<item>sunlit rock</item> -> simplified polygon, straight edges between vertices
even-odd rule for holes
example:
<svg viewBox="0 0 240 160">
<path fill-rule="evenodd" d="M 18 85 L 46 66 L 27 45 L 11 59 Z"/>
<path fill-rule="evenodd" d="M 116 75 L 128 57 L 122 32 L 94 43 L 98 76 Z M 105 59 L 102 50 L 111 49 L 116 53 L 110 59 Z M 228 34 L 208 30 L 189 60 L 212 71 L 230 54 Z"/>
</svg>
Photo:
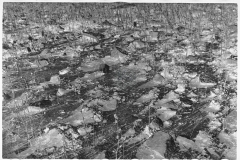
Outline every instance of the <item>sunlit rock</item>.
<svg viewBox="0 0 240 160">
<path fill-rule="evenodd" d="M 111 111 L 116 109 L 117 105 L 117 100 L 112 98 L 113 99 L 108 100 L 110 101 L 102 100 L 98 100 L 97 102 L 99 105 L 99 110 L 106 111 Z"/>
<path fill-rule="evenodd" d="M 223 143 L 227 145 L 227 146 L 231 148 L 231 147 L 235 147 L 237 144 L 237 132 L 231 133 L 233 134 L 228 134 L 223 131 L 221 131 L 218 136 L 218 138 L 222 144 Z"/>
<path fill-rule="evenodd" d="M 229 114 L 228 114 L 226 118 L 224 119 L 223 123 L 223 127 L 228 130 L 232 132 L 237 130 L 237 112 L 238 111 L 234 110 Z"/>
<path fill-rule="evenodd" d="M 178 136 L 176 140 L 178 143 L 181 151 L 186 151 L 190 148 L 194 150 L 199 150 L 199 147 L 194 143 L 195 142 L 184 137 Z"/>
<path fill-rule="evenodd" d="M 150 32 L 147 38 L 147 40 L 152 41 L 150 42 L 158 41 L 158 32 Z"/>
<path fill-rule="evenodd" d="M 170 92 L 166 94 L 163 98 L 163 99 L 159 100 L 154 104 L 158 105 L 161 105 L 171 101 L 174 100 L 178 99 L 179 95 L 172 91 L 170 91 Z"/>
<path fill-rule="evenodd" d="M 141 104 L 147 102 L 148 102 L 157 96 L 155 94 L 152 89 L 148 94 L 143 95 L 135 101 L 137 102 L 135 103 L 140 103 Z"/>
<path fill-rule="evenodd" d="M 53 75 L 50 80 L 49 82 L 50 84 L 54 84 L 59 85 L 61 83 L 60 78 L 58 75 Z"/>
<path fill-rule="evenodd" d="M 176 115 L 176 111 L 168 110 L 157 110 L 157 113 L 160 115 L 158 117 L 163 121 L 167 121 L 168 120 L 174 116 Z"/>
<path fill-rule="evenodd" d="M 167 148 L 166 141 L 170 138 L 169 134 L 168 134 L 164 132 L 160 131 L 156 133 L 155 133 L 153 137 L 149 139 L 140 146 L 137 151 L 136 157 L 140 159 L 165 159 L 164 154 L 166 151 L 166 146 Z"/>
<path fill-rule="evenodd" d="M 211 102 L 208 107 L 204 109 L 205 111 L 210 112 L 216 113 L 217 112 L 221 109 L 220 103 L 216 101 L 211 101 Z"/>
<path fill-rule="evenodd" d="M 208 148 L 211 144 L 212 146 L 211 136 L 207 134 L 207 133 L 203 131 L 199 131 L 199 132 L 195 139 L 195 143 L 199 148 L 199 150 L 200 152 L 204 150 L 204 148 Z"/>
<path fill-rule="evenodd" d="M 216 85 L 216 83 L 205 83 L 200 81 L 200 77 L 198 75 L 197 77 L 191 80 L 189 84 L 190 87 L 193 88 L 207 88 L 212 87 Z"/>
<path fill-rule="evenodd" d="M 72 68 L 68 67 L 64 69 L 58 72 L 60 73 L 58 74 L 62 75 L 67 74 L 71 69 Z"/>
<path fill-rule="evenodd" d="M 72 91 L 73 90 L 67 89 L 67 90 L 60 88 L 59 88 L 57 92 L 57 96 L 62 96 Z"/>
</svg>

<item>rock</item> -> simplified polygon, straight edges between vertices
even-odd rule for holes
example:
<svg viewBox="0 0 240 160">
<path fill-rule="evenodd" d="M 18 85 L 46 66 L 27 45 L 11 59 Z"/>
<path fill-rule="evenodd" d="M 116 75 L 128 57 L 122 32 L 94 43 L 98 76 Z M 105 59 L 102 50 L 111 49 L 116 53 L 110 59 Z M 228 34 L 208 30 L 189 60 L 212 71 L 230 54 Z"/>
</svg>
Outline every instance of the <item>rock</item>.
<svg viewBox="0 0 240 160">
<path fill-rule="evenodd" d="M 71 128 L 70 128 L 65 132 L 69 135 L 71 135 L 71 137 L 75 139 L 79 137 L 79 135 Z"/>
<path fill-rule="evenodd" d="M 223 123 L 223 127 L 228 130 L 228 131 L 233 132 L 237 130 L 237 112 L 238 111 L 234 110 L 224 119 Z"/>
<path fill-rule="evenodd" d="M 159 85 L 163 85 L 167 82 L 166 81 L 160 74 L 156 74 L 151 81 L 149 81 L 145 83 L 138 87 L 139 88 L 149 88 L 154 87 Z M 145 79 L 145 76 L 144 77 Z"/>
<path fill-rule="evenodd" d="M 60 85 L 60 77 L 57 75 L 53 75 L 55 76 L 52 76 L 49 83 L 52 84 Z"/>
<path fill-rule="evenodd" d="M 89 74 L 88 73 L 84 75 L 85 76 L 80 79 L 82 80 L 91 81 L 104 75 L 105 74 L 99 71 L 97 72 L 96 72 Z M 77 80 L 76 78 L 75 81 Z"/>
<path fill-rule="evenodd" d="M 155 98 L 156 98 L 156 96 L 154 92 L 153 91 L 152 89 L 148 94 L 143 95 L 135 101 L 137 102 L 135 103 L 140 104 L 145 103 L 150 101 Z"/>
<path fill-rule="evenodd" d="M 134 81 L 137 83 L 140 82 L 146 81 L 147 79 L 146 75 L 145 74 L 141 75 L 142 74 L 138 75 Z"/>
<path fill-rule="evenodd" d="M 127 56 L 123 54 L 118 50 L 117 49 L 115 46 L 111 52 L 111 56 L 118 59 L 120 63 L 123 63 L 127 61 Z"/>
<path fill-rule="evenodd" d="M 226 133 L 223 131 L 221 131 L 218 136 L 218 138 L 222 144 L 223 143 L 226 144 L 229 148 L 236 147 L 237 145 L 237 132 L 235 132 L 231 134 L 230 135 Z"/>
<path fill-rule="evenodd" d="M 167 121 L 163 122 L 163 127 L 166 128 L 170 127 L 172 124 L 172 122 L 170 121 Z"/>
<path fill-rule="evenodd" d="M 158 105 L 162 105 L 173 100 L 175 100 L 179 98 L 179 95 L 175 93 L 172 91 L 170 91 L 170 92 L 166 94 L 163 98 L 163 99 L 159 100 L 154 104 Z"/>
<path fill-rule="evenodd" d="M 78 70 L 81 70 L 85 72 L 90 72 L 99 70 L 101 64 L 102 65 L 104 62 L 101 60 L 95 60 L 97 61 L 93 61 L 83 64 L 80 68 L 79 66 Z"/>
<path fill-rule="evenodd" d="M 176 140 L 179 144 L 179 146 L 181 150 L 182 151 L 186 151 L 190 148 L 194 150 L 199 150 L 199 147 L 194 143 L 195 142 L 184 137 L 178 136 Z"/>
<path fill-rule="evenodd" d="M 178 88 L 174 91 L 178 93 L 183 93 L 185 90 L 185 86 L 187 85 L 183 84 L 177 84 L 177 86 Z"/>
<path fill-rule="evenodd" d="M 162 76 L 166 79 L 173 79 L 173 74 L 171 74 L 169 70 L 171 69 L 165 68 L 164 69 L 161 73 L 160 72 L 161 76 Z"/>
<path fill-rule="evenodd" d="M 155 134 L 152 138 L 149 139 L 140 146 L 137 151 L 136 156 L 137 158 L 142 159 L 165 159 L 164 154 L 166 151 L 166 141 L 170 138 L 169 134 L 168 134 L 164 132 L 160 131 L 156 133 Z"/>
<path fill-rule="evenodd" d="M 94 113 L 91 109 L 85 108 L 80 111 L 80 109 L 78 109 L 73 113 L 74 114 L 70 116 L 65 119 L 62 120 L 63 124 L 64 123 L 70 124 L 74 126 L 78 126 L 83 124 L 87 124 L 94 123 L 95 121 L 94 117 Z M 80 107 L 81 109 L 81 106 Z"/>
<path fill-rule="evenodd" d="M 47 60 L 43 59 L 41 60 L 36 60 L 32 63 L 30 62 L 32 68 L 41 68 L 47 66 L 49 64 Z"/>
<path fill-rule="evenodd" d="M 137 49 L 141 49 L 145 47 L 145 44 L 142 42 L 138 40 L 133 42 L 130 44 L 134 44 L 132 45 Z"/>
<path fill-rule="evenodd" d="M 93 118 L 94 118 L 95 122 L 101 122 L 102 121 L 102 117 L 100 115 L 96 114 L 95 114 Z"/>
<path fill-rule="evenodd" d="M 211 101 L 211 102 L 208 107 L 204 109 L 204 110 L 208 112 L 212 112 L 215 113 L 219 111 L 221 107 L 219 102 L 215 101 Z"/>
<path fill-rule="evenodd" d="M 3 61 L 8 60 L 6 59 L 10 58 L 15 56 L 9 53 L 3 53 L 3 56 L 2 54 Z"/>
<path fill-rule="evenodd" d="M 115 99 L 110 99 L 109 101 L 103 100 L 98 100 L 97 103 L 103 106 L 99 106 L 99 110 L 106 111 L 111 111 L 116 109 L 117 104 L 117 100 Z"/>
<path fill-rule="evenodd" d="M 212 118 L 212 119 L 208 125 L 209 129 L 212 131 L 221 127 L 222 123 L 218 120 L 216 118 Z M 210 117 L 210 119 L 211 119 L 211 118 Z"/>
<path fill-rule="evenodd" d="M 158 41 L 158 32 L 150 32 L 148 38 L 149 41 L 153 42 Z"/>
<path fill-rule="evenodd" d="M 100 44 L 96 46 L 95 45 L 95 49 L 99 49 L 100 51 L 101 47 Z"/>
<path fill-rule="evenodd" d="M 132 42 L 134 39 L 130 36 L 128 36 L 128 38 L 127 36 L 125 40 L 128 42 Z"/>
<path fill-rule="evenodd" d="M 131 52 L 135 52 L 136 50 L 136 49 L 133 43 L 132 44 L 131 42 L 127 48 L 128 51 Z"/>
<path fill-rule="evenodd" d="M 20 111 L 20 112 L 16 114 L 14 112 L 13 116 L 19 116 L 17 117 L 21 116 L 19 117 L 28 116 L 29 116 L 40 113 L 41 112 L 45 111 L 46 110 L 39 107 L 32 106 L 28 106 L 27 108 L 22 111 Z"/>
<path fill-rule="evenodd" d="M 71 89 L 65 90 L 61 88 L 59 88 L 57 92 L 57 96 L 62 96 L 70 92 L 71 91 L 73 91 Z"/>
<path fill-rule="evenodd" d="M 153 82 L 159 84 L 164 84 L 165 80 L 164 77 L 159 74 L 156 74 L 153 78 Z"/>
<path fill-rule="evenodd" d="M 214 32 L 208 29 L 203 29 L 205 30 L 202 30 L 201 36 L 205 36 L 209 35 L 213 33 Z"/>
<path fill-rule="evenodd" d="M 88 33 L 82 33 L 82 39 L 90 42 L 98 42 L 98 38 Z"/>
<path fill-rule="evenodd" d="M 131 35 L 136 38 L 140 38 L 140 32 L 138 31 L 136 31 Z"/>
<path fill-rule="evenodd" d="M 199 152 L 202 152 L 204 149 L 205 148 L 211 147 L 209 146 L 212 145 L 212 142 L 210 137 L 207 133 L 203 131 L 199 131 L 199 132 L 196 138 L 195 139 L 195 143 L 199 148 Z"/>
<path fill-rule="evenodd" d="M 60 73 L 58 74 L 62 75 L 67 74 L 71 69 L 72 68 L 68 67 L 64 69 L 58 72 Z"/>
<path fill-rule="evenodd" d="M 191 80 L 189 84 L 189 87 L 194 88 L 208 88 L 212 87 L 216 85 L 216 83 L 208 83 L 202 82 L 201 83 L 200 78 L 198 75 L 197 77 Z"/>
<path fill-rule="evenodd" d="M 40 56 L 46 56 L 50 51 L 51 50 L 47 48 L 43 50 L 40 54 Z"/>
<path fill-rule="evenodd" d="M 196 93 L 190 92 L 187 96 L 187 97 L 192 98 L 193 97 L 197 97 L 199 95 L 194 94 Z"/>
<path fill-rule="evenodd" d="M 207 151 L 211 154 L 211 159 L 220 159 L 220 155 L 219 157 L 218 153 L 215 152 L 213 148 L 208 147 L 207 149 L 206 147 Z"/>
<path fill-rule="evenodd" d="M 160 128 L 159 124 L 154 121 L 152 121 L 149 125 L 149 126 L 152 130 L 156 131 L 160 130 Z"/>
<path fill-rule="evenodd" d="M 134 135 L 135 134 L 135 130 L 132 128 L 131 128 L 127 130 L 127 132 L 122 135 L 121 140 L 125 140 L 125 139 Z"/>
<path fill-rule="evenodd" d="M 228 70 L 224 71 L 224 77 L 227 82 L 230 82 L 238 80 L 237 79 L 237 73 L 231 70 L 232 71 L 226 71 Z"/>
<path fill-rule="evenodd" d="M 86 135 L 86 134 L 91 132 L 93 130 L 92 126 L 88 126 L 90 127 L 82 127 L 77 129 L 79 130 L 77 130 L 80 135 L 82 136 Z"/>
<path fill-rule="evenodd" d="M 37 150 L 43 150 L 47 148 L 56 147 L 62 147 L 64 144 L 64 136 L 62 134 L 61 135 L 57 129 L 53 129 L 49 131 L 49 132 L 42 135 L 36 138 L 30 140 L 31 147 L 19 153 L 15 158 L 19 158 L 24 159 L 28 156 L 32 154 Z"/>
<path fill-rule="evenodd" d="M 157 110 L 157 113 L 161 114 L 158 116 L 162 121 L 166 121 L 170 119 L 172 117 L 176 115 L 176 111 L 166 110 Z"/>
<path fill-rule="evenodd" d="M 102 151 L 102 152 L 96 155 L 94 159 L 106 159 L 105 156 L 105 152 L 107 151 Z"/>
<path fill-rule="evenodd" d="M 227 158 L 229 160 L 236 160 L 237 158 L 237 147 L 233 147 L 229 149 L 228 149 L 224 152 L 225 158 Z"/>
<path fill-rule="evenodd" d="M 214 37 L 214 35 L 212 34 L 208 34 L 210 35 L 203 36 L 201 39 L 202 42 L 211 42 Z"/>
</svg>

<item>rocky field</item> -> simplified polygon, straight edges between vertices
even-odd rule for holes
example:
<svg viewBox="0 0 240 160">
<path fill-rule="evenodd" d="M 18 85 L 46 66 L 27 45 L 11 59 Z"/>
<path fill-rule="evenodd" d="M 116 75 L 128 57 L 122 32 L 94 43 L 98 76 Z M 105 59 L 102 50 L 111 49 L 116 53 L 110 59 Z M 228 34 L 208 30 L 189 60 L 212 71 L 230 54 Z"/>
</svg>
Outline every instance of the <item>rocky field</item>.
<svg viewBox="0 0 240 160">
<path fill-rule="evenodd" d="M 97 159 L 160 159 L 164 158 L 173 159 L 225 159 L 236 160 L 237 119 L 237 4 L 210 4 L 116 3 L 9 3 L 4 2 L 3 7 L 2 60 L 2 138 L 3 158 L 56 159 L 60 158 Z"/>
</svg>

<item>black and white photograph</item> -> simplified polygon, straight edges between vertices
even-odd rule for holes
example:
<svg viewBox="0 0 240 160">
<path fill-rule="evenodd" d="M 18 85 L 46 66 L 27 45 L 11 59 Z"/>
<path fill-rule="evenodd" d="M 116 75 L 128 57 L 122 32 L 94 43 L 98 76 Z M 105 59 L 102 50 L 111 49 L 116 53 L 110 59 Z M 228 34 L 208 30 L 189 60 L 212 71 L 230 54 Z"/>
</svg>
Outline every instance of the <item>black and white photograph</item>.
<svg viewBox="0 0 240 160">
<path fill-rule="evenodd" d="M 177 2 L 159 1 L 60 1 L 37 1 L 8 1 L 2 2 L 2 37 L 2 65 L 2 102 L 1 123 L 2 127 L 1 150 L 3 159 L 186 159 L 237 160 L 237 116 L 238 38 L 238 2 L 223 1 L 204 3 L 200 1 L 181 1 Z"/>
</svg>

